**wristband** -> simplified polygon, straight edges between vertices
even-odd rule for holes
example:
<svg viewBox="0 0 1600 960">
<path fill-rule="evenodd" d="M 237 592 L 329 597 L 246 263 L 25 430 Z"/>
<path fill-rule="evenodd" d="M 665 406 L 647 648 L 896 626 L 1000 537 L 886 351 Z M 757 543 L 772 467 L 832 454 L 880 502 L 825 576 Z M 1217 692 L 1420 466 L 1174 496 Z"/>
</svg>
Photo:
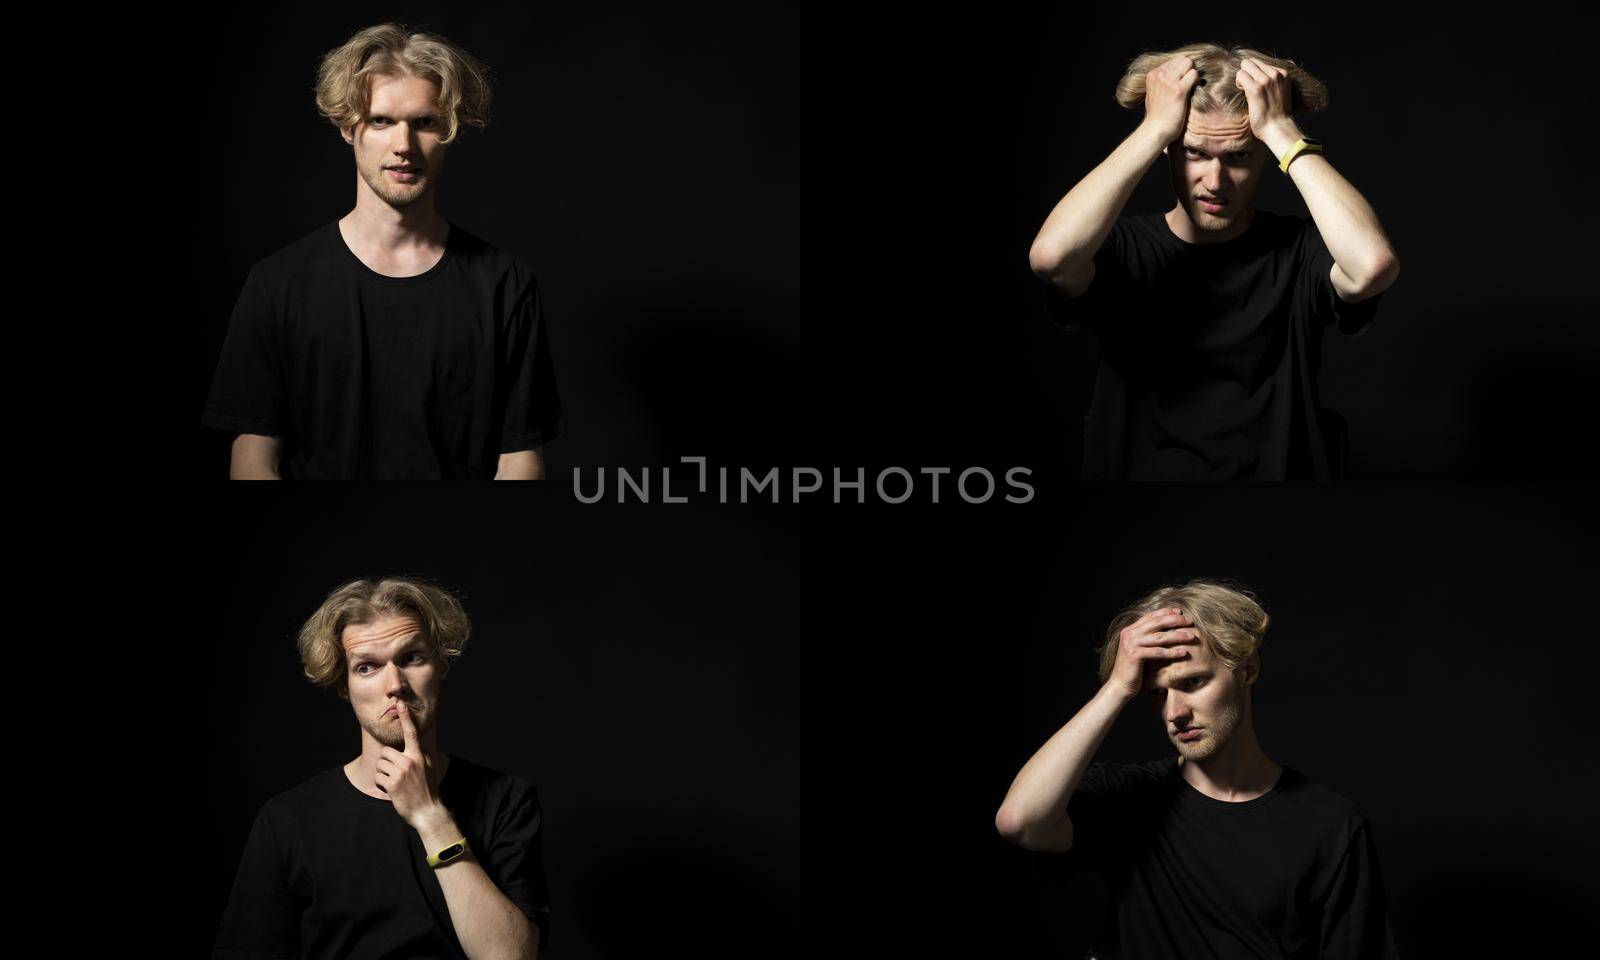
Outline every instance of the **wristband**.
<svg viewBox="0 0 1600 960">
<path fill-rule="evenodd" d="M 1299 154 L 1307 152 L 1323 153 L 1323 141 L 1313 138 L 1303 137 L 1295 142 L 1288 150 L 1280 163 L 1280 170 L 1286 175 L 1290 164 Z"/>
<path fill-rule="evenodd" d="M 431 854 L 426 858 L 429 866 L 436 869 L 441 865 L 454 861 L 464 855 L 469 848 L 467 841 L 464 837 L 435 854 Z"/>
</svg>

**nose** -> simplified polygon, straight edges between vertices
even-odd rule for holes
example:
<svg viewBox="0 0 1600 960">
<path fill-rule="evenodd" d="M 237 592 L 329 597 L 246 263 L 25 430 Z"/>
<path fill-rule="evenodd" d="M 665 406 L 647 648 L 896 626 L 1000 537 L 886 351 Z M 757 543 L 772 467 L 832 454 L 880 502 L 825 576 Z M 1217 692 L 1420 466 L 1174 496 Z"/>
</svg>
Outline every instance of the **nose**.
<svg viewBox="0 0 1600 960">
<path fill-rule="evenodd" d="M 1184 702 L 1176 696 L 1169 696 L 1166 705 L 1163 715 L 1166 722 L 1170 727 L 1186 727 L 1191 717 L 1191 713 Z"/>
<path fill-rule="evenodd" d="M 406 690 L 404 679 L 397 665 L 392 662 L 383 668 L 383 687 L 386 696 L 392 699 L 398 699 Z"/>
</svg>

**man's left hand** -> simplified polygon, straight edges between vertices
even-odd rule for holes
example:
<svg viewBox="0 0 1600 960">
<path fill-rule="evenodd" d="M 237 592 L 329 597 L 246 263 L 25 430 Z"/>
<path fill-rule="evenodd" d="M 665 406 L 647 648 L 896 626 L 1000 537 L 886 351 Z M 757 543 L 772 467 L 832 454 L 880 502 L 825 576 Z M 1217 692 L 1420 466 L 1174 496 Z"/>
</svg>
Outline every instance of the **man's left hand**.
<svg viewBox="0 0 1600 960">
<path fill-rule="evenodd" d="M 397 814 L 408 824 L 420 832 L 429 821 L 448 814 L 439 799 L 437 776 L 420 747 L 417 732 L 404 702 L 397 701 L 396 709 L 404 737 L 404 751 L 399 751 L 387 746 L 382 747 L 376 763 L 376 785 L 388 795 Z"/>
<path fill-rule="evenodd" d="M 1276 144 L 1291 144 L 1302 136 L 1290 113 L 1293 100 L 1293 91 L 1288 72 L 1282 68 L 1251 58 L 1244 58 L 1235 76 L 1235 85 L 1245 93 L 1248 106 L 1248 117 L 1253 136 L 1277 150 Z"/>
</svg>

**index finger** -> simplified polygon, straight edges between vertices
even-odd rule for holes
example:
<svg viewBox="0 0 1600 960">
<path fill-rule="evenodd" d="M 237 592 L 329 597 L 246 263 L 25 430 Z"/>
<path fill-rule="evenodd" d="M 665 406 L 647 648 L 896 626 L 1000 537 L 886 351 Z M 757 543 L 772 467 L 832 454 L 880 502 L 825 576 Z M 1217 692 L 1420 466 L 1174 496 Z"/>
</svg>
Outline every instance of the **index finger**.
<svg viewBox="0 0 1600 960">
<path fill-rule="evenodd" d="M 408 706 L 402 701 L 397 703 L 397 714 L 402 726 L 405 746 L 404 753 L 415 756 L 419 755 L 417 735 L 415 728 L 410 716 Z"/>
</svg>

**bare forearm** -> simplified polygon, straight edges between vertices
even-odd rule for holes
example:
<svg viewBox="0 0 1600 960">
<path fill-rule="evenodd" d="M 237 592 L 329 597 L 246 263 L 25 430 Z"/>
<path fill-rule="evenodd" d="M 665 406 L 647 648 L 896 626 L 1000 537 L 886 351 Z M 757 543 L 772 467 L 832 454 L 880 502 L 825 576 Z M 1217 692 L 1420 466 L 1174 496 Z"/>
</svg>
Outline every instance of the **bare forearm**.
<svg viewBox="0 0 1600 960">
<path fill-rule="evenodd" d="M 1109 156 L 1073 187 L 1057 204 L 1046 219 L 1030 249 L 1030 267 L 1040 276 L 1069 271 L 1093 258 L 1140 181 L 1167 144 L 1142 123 Z"/>
<path fill-rule="evenodd" d="M 470 852 L 435 869 L 446 900 L 451 922 L 464 951 L 471 960 L 530 960 L 537 955 L 538 929 L 515 904 L 501 892 Z M 419 829 L 424 848 L 432 854 L 456 842 L 462 835 L 452 818 L 442 818 Z"/>
<path fill-rule="evenodd" d="M 1071 844 L 1071 825 L 1066 816 L 1066 806 L 1100 744 L 1131 697 L 1104 686 L 1071 720 L 1051 737 L 1028 761 L 1016 776 L 996 817 L 996 828 L 1011 842 L 1030 849 L 1063 849 Z"/>
<path fill-rule="evenodd" d="M 535 449 L 501 454 L 497 465 L 496 480 L 544 480 L 545 472 L 541 449 Z"/>
<path fill-rule="evenodd" d="M 253 434 L 239 434 L 231 445 L 229 477 L 233 480 L 280 480 L 279 465 L 283 447 L 282 439 L 278 437 Z"/>
<path fill-rule="evenodd" d="M 1364 285 L 1398 265 L 1398 257 L 1370 203 L 1319 153 L 1302 153 L 1289 165 L 1288 174 L 1305 200 L 1309 212 L 1335 261 L 1346 276 Z M 1302 134 L 1296 127 L 1271 133 L 1264 142 L 1279 160 Z"/>
</svg>

